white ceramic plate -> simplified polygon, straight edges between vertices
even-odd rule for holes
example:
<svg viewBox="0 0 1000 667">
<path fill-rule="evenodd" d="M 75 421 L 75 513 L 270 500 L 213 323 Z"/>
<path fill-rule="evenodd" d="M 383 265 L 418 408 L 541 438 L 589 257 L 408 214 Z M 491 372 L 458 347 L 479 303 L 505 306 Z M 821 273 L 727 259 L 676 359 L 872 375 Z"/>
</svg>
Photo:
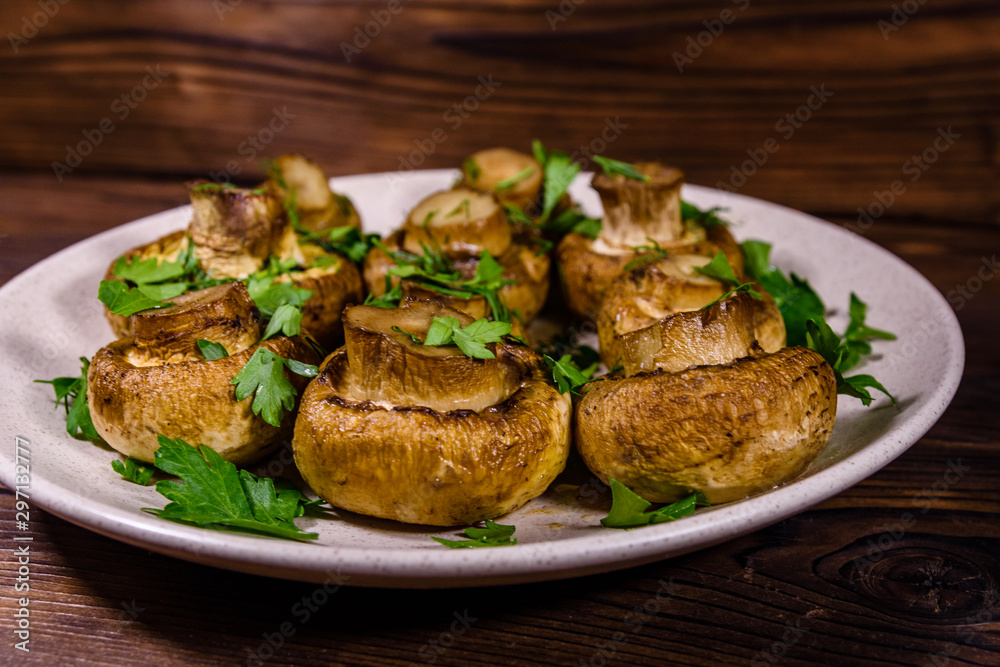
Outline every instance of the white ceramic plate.
<svg viewBox="0 0 1000 667">
<path fill-rule="evenodd" d="M 58 253 L 21 274 L 0 289 L 0 371 L 5 390 L 0 393 L 0 482 L 13 489 L 15 436 L 25 439 L 30 460 L 30 503 L 105 536 L 180 558 L 244 572 L 315 582 L 337 580 L 353 585 L 411 587 L 471 586 L 552 579 L 618 569 L 685 553 L 746 534 L 800 512 L 866 478 L 902 453 L 933 425 L 954 395 L 963 370 L 964 352 L 961 332 L 951 308 L 925 278 L 895 256 L 856 235 L 805 214 L 759 200 L 686 185 L 685 198 L 700 206 L 726 205 L 737 239 L 757 238 L 774 242 L 773 260 L 778 266 L 808 278 L 830 307 L 841 311 L 830 319 L 835 329 L 843 330 L 849 294 L 853 289 L 870 305 L 870 324 L 897 333 L 899 341 L 875 343 L 875 356 L 857 371 L 873 374 L 900 399 L 898 409 L 882 397 L 870 408 L 842 396 L 833 436 L 824 452 L 798 480 L 749 499 L 704 510 L 681 521 L 626 531 L 601 528 L 598 520 L 607 512 L 608 498 L 579 466 L 569 469 L 544 495 L 502 520 L 517 525 L 517 547 L 450 550 L 431 541 L 425 529 L 347 514 L 337 519 L 298 519 L 299 526 L 320 533 L 318 544 L 307 544 L 193 528 L 158 519 L 139 510 L 166 504 L 153 487 L 140 487 L 122 480 L 109 466 L 116 453 L 104 447 L 70 438 L 65 432 L 62 412 L 53 408 L 51 387 L 30 381 L 78 373 L 77 357 L 92 355 L 113 338 L 96 297 L 98 283 L 110 261 L 128 249 L 185 226 L 190 214 L 188 206 L 166 211 L 99 234 Z M 455 172 L 440 170 L 404 174 L 371 174 L 332 179 L 334 188 L 354 198 L 368 231 L 388 232 L 402 223 L 408 210 L 427 193 L 450 186 Z M 599 201 L 582 176 L 573 186 L 574 195 L 592 215 L 600 210 Z M 271 472 L 288 476 L 295 469 L 278 458 L 270 461 Z M 434 532 L 449 537 L 457 531 Z"/>
</svg>

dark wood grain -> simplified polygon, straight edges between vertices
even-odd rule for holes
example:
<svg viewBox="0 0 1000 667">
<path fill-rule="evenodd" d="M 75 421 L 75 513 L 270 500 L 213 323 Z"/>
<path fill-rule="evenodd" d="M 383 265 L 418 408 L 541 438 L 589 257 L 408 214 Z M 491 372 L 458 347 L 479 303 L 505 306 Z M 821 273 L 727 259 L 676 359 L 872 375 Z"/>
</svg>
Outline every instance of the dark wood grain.
<svg viewBox="0 0 1000 667">
<path fill-rule="evenodd" d="M 407 2 L 391 16 L 384 1 L 243 1 L 221 13 L 206 0 L 153 0 L 141 3 L 71 1 L 63 6 L 29 41 L 0 49 L 0 128 L 0 168 L 48 171 L 58 162 L 106 118 L 114 127 L 72 173 L 62 174 L 62 185 L 88 173 L 149 173 L 185 177 L 223 171 L 231 161 L 244 177 L 257 175 L 257 158 L 289 151 L 309 152 L 334 174 L 454 165 L 468 152 L 493 143 L 526 147 L 532 136 L 571 150 L 598 141 L 608 119 L 620 119 L 621 133 L 601 150 L 624 159 L 661 158 L 685 167 L 692 183 L 722 183 L 771 137 L 780 146 L 739 190 L 810 211 L 853 215 L 897 179 L 909 179 L 905 163 L 932 146 L 939 129 L 951 127 L 960 137 L 893 203 L 889 215 L 996 223 L 1000 206 L 997 137 L 1000 98 L 1000 5 L 988 0 L 940 0 L 922 5 L 897 31 L 883 33 L 877 22 L 892 20 L 892 3 L 849 1 L 808 5 L 792 0 L 701 3 L 588 0 L 555 24 L 545 14 L 560 9 L 556 0 Z M 674 59 L 727 8 L 733 21 L 680 73 Z M 0 6 L 0 24 L 16 34 L 39 9 L 35 0 L 11 0 Z M 799 129 L 776 125 L 807 102 L 814 86 L 833 94 Z M 374 14 L 392 17 L 349 63 L 343 52 Z M 466 119 L 449 110 L 476 92 L 480 76 L 501 84 Z M 269 125 L 276 108 L 294 116 L 261 152 L 244 143 Z M 132 109 L 114 102 L 142 83 L 150 66 L 166 74 Z M 430 139 L 439 127 L 446 139 Z"/>
</svg>

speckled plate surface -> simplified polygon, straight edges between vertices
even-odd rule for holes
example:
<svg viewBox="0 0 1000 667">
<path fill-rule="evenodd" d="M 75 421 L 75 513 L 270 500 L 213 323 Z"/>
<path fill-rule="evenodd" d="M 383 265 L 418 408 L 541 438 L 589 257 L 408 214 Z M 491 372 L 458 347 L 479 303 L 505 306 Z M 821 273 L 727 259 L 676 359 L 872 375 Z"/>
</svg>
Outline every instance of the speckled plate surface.
<svg viewBox="0 0 1000 667">
<path fill-rule="evenodd" d="M 869 409 L 853 399 L 841 398 L 836 425 L 829 445 L 805 473 L 791 483 L 743 501 L 702 510 L 684 520 L 628 531 L 605 529 L 598 523 L 609 507 L 609 496 L 576 461 L 543 496 L 503 520 L 517 525 L 518 546 L 508 548 L 449 550 L 428 539 L 428 535 L 454 536 L 456 530 L 433 531 L 344 513 L 333 519 L 299 519 L 299 525 L 321 535 L 313 545 L 192 528 L 158 519 L 140 510 L 166 504 L 153 487 L 140 487 L 123 481 L 109 466 L 116 454 L 108 448 L 72 439 L 65 432 L 61 411 L 53 410 L 51 387 L 30 381 L 78 373 L 77 357 L 90 356 L 113 338 L 96 297 L 98 283 L 110 261 L 125 250 L 187 225 L 190 208 L 181 207 L 126 224 L 69 247 L 19 275 L 0 290 L 0 371 L 6 391 L 0 392 L 0 483 L 13 488 L 15 437 L 24 438 L 30 456 L 30 503 L 111 538 L 184 559 L 261 575 L 320 582 L 333 578 L 350 585 L 413 587 L 473 586 L 552 579 L 612 570 L 679 555 L 742 535 L 791 516 L 859 482 L 901 454 L 930 428 L 954 396 L 963 370 L 964 346 L 957 320 L 943 297 L 918 272 L 888 252 L 854 234 L 808 215 L 758 200 L 688 185 L 684 197 L 700 206 L 726 205 L 737 239 L 757 238 L 775 243 L 773 259 L 778 266 L 808 278 L 836 314 L 830 318 L 835 329 L 843 330 L 850 291 L 856 291 L 870 306 L 870 325 L 897 333 L 897 342 L 875 341 L 875 355 L 856 372 L 872 373 L 900 399 L 898 408 L 882 397 Z M 333 179 L 334 188 L 353 197 L 368 231 L 388 232 L 403 222 L 406 212 L 427 193 L 450 186 L 455 172 L 440 170 L 401 174 L 372 174 Z M 600 211 L 599 201 L 582 176 L 573 186 L 574 195 L 592 215 Z M 261 466 L 276 475 L 295 475 L 287 451 Z"/>
</svg>

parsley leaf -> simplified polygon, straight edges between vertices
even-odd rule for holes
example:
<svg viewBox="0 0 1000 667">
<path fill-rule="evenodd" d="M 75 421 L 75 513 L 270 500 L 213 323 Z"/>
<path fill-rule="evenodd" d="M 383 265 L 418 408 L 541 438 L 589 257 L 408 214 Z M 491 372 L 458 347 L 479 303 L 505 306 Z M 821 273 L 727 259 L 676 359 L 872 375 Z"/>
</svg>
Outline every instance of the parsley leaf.
<svg viewBox="0 0 1000 667">
<path fill-rule="evenodd" d="M 740 245 L 745 257 L 745 266 L 747 275 L 759 284 L 771 295 L 782 314 L 786 329 L 788 346 L 805 345 L 806 322 L 811 319 L 823 319 L 825 315 L 825 305 L 818 295 L 806 281 L 793 274 L 788 278 L 778 269 L 771 265 L 769 257 L 772 246 L 765 242 L 750 240 Z"/>
<path fill-rule="evenodd" d="M 647 236 L 647 240 L 650 241 L 650 245 L 643 245 L 631 247 L 633 251 L 647 253 L 631 260 L 625 264 L 622 271 L 626 272 L 657 260 L 668 256 L 669 252 L 662 248 L 657 241 Z"/>
<path fill-rule="evenodd" d="M 174 305 L 151 298 L 143 293 L 139 287 L 130 288 L 123 282 L 116 280 L 101 280 L 97 298 L 115 314 L 125 316 L 129 316 L 142 311 L 154 308 L 161 308 Z"/>
<path fill-rule="evenodd" d="M 696 492 L 686 498 L 653 511 L 647 511 L 651 503 L 640 497 L 623 484 L 614 479 L 610 479 L 609 484 L 613 494 L 612 507 L 607 517 L 601 520 L 602 525 L 609 528 L 632 528 L 672 521 L 693 514 L 698 506 L 710 506 L 707 500 L 701 492 Z"/>
<path fill-rule="evenodd" d="M 301 333 L 301 322 L 303 315 L 301 308 L 295 305 L 284 303 L 275 310 L 267 326 L 262 341 L 280 333 L 288 337 L 296 336 Z"/>
<path fill-rule="evenodd" d="M 599 361 L 595 362 L 587 368 L 581 369 L 571 354 L 565 354 L 557 360 L 548 355 L 543 355 L 543 360 L 552 370 L 553 378 L 560 393 L 570 391 L 574 394 L 578 394 L 577 389 L 590 382 L 592 375 L 598 369 Z"/>
<path fill-rule="evenodd" d="M 528 166 L 512 176 L 502 180 L 495 185 L 495 190 L 500 191 L 508 190 L 512 188 L 521 181 L 531 176 L 535 170 L 533 166 Z"/>
<path fill-rule="evenodd" d="M 837 394 L 844 394 L 860 399 L 865 406 L 869 406 L 874 400 L 866 388 L 874 388 L 888 396 L 895 406 L 897 400 L 879 383 L 871 375 L 860 375 L 846 378 L 842 375 L 849 367 L 844 365 L 845 358 L 849 353 L 848 343 L 833 331 L 825 319 L 806 321 L 806 347 L 815 351 L 821 355 L 833 369 L 837 385 Z"/>
<path fill-rule="evenodd" d="M 867 388 L 873 388 L 887 395 L 895 405 L 896 399 L 871 375 L 859 375 L 846 378 L 842 374 L 858 364 L 863 356 L 871 352 L 870 340 L 876 338 L 891 340 L 896 338 L 891 333 L 869 327 L 864 323 L 868 307 L 852 292 L 849 310 L 850 322 L 843 337 L 836 334 L 825 320 L 825 307 L 821 299 L 806 281 L 793 274 L 788 279 L 769 262 L 771 245 L 764 242 L 751 240 L 741 244 L 746 262 L 747 273 L 759 283 L 771 294 L 781 311 L 785 324 L 789 346 L 801 345 L 818 352 L 833 368 L 839 393 L 858 398 L 867 407 L 874 400 Z"/>
<path fill-rule="evenodd" d="M 469 180 L 473 182 L 478 180 L 481 174 L 481 169 L 477 162 L 470 156 L 465 158 L 463 165 L 463 171 L 468 176 Z"/>
<path fill-rule="evenodd" d="M 124 257 L 119 257 L 116 261 L 113 268 L 113 274 L 118 278 L 129 281 L 138 285 L 152 283 L 159 283 L 179 278 L 189 270 L 182 262 L 161 261 L 154 257 L 143 260 L 138 256 L 134 256 L 128 260 Z"/>
<path fill-rule="evenodd" d="M 436 346 L 452 344 L 457 345 L 466 356 L 479 359 L 495 359 L 495 354 L 486 348 L 486 344 L 502 342 L 503 337 L 511 332 L 511 324 L 504 322 L 491 322 L 482 318 L 462 328 L 458 320 L 451 317 L 435 317 L 422 344 Z"/>
<path fill-rule="evenodd" d="M 634 165 L 624 162 L 603 157 L 604 156 L 596 155 L 592 158 L 602 169 L 605 176 L 612 177 L 616 175 L 621 175 L 628 179 L 646 182 L 651 181 L 650 177 L 639 172 L 635 169 Z"/>
<path fill-rule="evenodd" d="M 867 312 L 867 305 L 852 291 L 850 298 L 849 313 L 850 321 L 844 335 L 846 350 L 840 366 L 844 372 L 858 364 L 863 356 L 870 354 L 873 349 L 868 341 L 875 338 L 887 340 L 895 340 L 896 336 L 889 332 L 872 328 L 866 325 L 865 320 Z"/>
<path fill-rule="evenodd" d="M 118 459 L 112 460 L 111 467 L 125 479 L 141 486 L 147 486 L 150 480 L 155 471 L 155 467 L 132 458 L 128 457 L 124 463 Z"/>
<path fill-rule="evenodd" d="M 723 252 L 718 251 L 711 261 L 706 265 L 693 267 L 695 271 L 724 283 L 731 285 L 738 285 L 742 282 L 738 279 Z"/>
<path fill-rule="evenodd" d="M 254 353 L 231 382 L 236 388 L 235 392 L 237 400 L 241 401 L 253 394 L 252 411 L 273 426 L 280 426 L 286 411 L 292 410 L 295 405 L 296 390 L 283 371 L 286 367 L 293 372 L 306 377 L 315 377 L 318 373 L 318 367 L 282 357 L 261 345 Z"/>
<path fill-rule="evenodd" d="M 208 360 L 216 360 L 228 357 L 228 352 L 224 346 L 218 343 L 204 339 L 197 339 L 197 345 L 203 356 Z"/>
<path fill-rule="evenodd" d="M 52 384 L 56 396 L 55 403 L 57 407 L 61 401 L 66 411 L 66 427 L 67 433 L 75 438 L 79 436 L 88 440 L 100 440 L 101 437 L 94 426 L 91 416 L 87 399 L 87 375 L 89 367 L 89 360 L 85 357 L 79 357 L 82 364 L 80 376 L 75 378 L 69 377 L 59 377 L 52 380 L 36 380 L 34 382 Z"/>
<path fill-rule="evenodd" d="M 432 539 L 449 548 L 477 548 L 503 546 L 512 546 L 517 544 L 517 538 L 513 537 L 516 527 L 512 525 L 504 525 L 496 523 L 490 520 L 485 520 L 486 528 L 464 528 L 465 538 L 461 540 L 451 540 L 432 536 Z"/>
<path fill-rule="evenodd" d="M 214 529 L 239 531 L 297 540 L 315 540 L 319 535 L 300 530 L 294 523 L 294 518 L 302 515 L 308 502 L 302 494 L 285 483 L 279 485 L 269 478 L 259 478 L 245 470 L 238 472 L 235 466 L 206 446 L 195 447 L 178 438 L 173 440 L 158 434 L 159 447 L 155 455 L 155 465 L 164 472 L 179 477 L 181 481 L 170 480 L 157 482 L 156 490 L 171 501 L 162 509 L 144 508 L 147 512 L 168 520 Z"/>
<path fill-rule="evenodd" d="M 376 297 L 373 293 L 369 293 L 366 298 L 364 305 L 369 305 L 382 308 L 396 308 L 403 297 L 402 287 L 400 283 L 392 285 L 391 277 L 387 274 L 386 279 L 387 290 L 380 296 Z"/>
<path fill-rule="evenodd" d="M 571 160 L 569 154 L 562 151 L 554 150 L 546 152 L 536 140 L 535 145 L 545 155 L 545 159 L 542 163 L 544 177 L 543 188 L 542 213 L 538 221 L 539 225 L 548 220 L 557 205 L 567 192 L 576 175 L 580 172 L 580 166 Z M 536 149 L 536 158 L 539 153 Z"/>
<path fill-rule="evenodd" d="M 357 227 L 349 226 L 341 226 L 319 232 L 313 232 L 303 235 L 299 242 L 311 242 L 320 246 L 328 252 L 335 252 L 348 258 L 351 262 L 358 264 L 362 262 L 367 254 L 374 245 L 374 241 L 381 238 L 379 234 L 363 234 Z"/>
<path fill-rule="evenodd" d="M 684 221 L 692 221 L 704 228 L 708 228 L 721 225 L 727 227 L 729 223 L 716 215 L 718 211 L 727 210 L 721 207 L 714 207 L 707 210 L 703 210 L 690 203 L 681 200 L 681 216 Z"/>
</svg>

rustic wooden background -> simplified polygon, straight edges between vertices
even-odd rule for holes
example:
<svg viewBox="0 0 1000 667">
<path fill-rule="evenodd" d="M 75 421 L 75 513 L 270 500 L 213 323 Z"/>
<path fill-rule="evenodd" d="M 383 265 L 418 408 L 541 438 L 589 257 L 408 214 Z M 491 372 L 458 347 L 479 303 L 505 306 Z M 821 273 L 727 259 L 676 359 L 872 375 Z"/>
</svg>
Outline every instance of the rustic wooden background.
<svg viewBox="0 0 1000 667">
<path fill-rule="evenodd" d="M 993 0 L 688 1 L 530 0 L 372 0 L 146 0 L 3 0 L 0 10 L 0 283 L 72 241 L 185 201 L 181 181 L 238 167 L 237 181 L 256 179 L 258 158 L 298 150 L 316 158 L 332 174 L 457 165 L 467 152 L 496 143 L 525 148 L 532 137 L 572 151 L 596 141 L 611 122 L 621 132 L 600 151 L 620 159 L 659 158 L 684 167 L 691 182 L 715 186 L 773 138 L 779 147 L 738 190 L 849 224 L 897 179 L 907 187 L 866 235 L 914 265 L 944 293 L 968 282 L 999 246 L 1000 4 Z M 966 374 L 954 404 L 925 438 L 880 473 L 807 513 L 737 541 L 674 560 L 605 576 L 505 589 L 421 593 L 346 589 L 278 649 L 267 664 L 507 664 L 1000 665 L 1000 383 L 1000 281 L 994 279 L 956 309 L 969 346 Z M 32 655 L 14 654 L 10 635 L 14 570 L 7 537 L 0 558 L 0 662 L 7 664 L 241 664 L 288 619 L 290 606 L 314 587 L 211 570 L 122 545 L 36 512 Z M 972 470 L 933 501 L 917 527 L 894 540 L 877 576 L 859 577 L 847 564 L 883 535 L 957 459 Z M 442 655 L 427 650 L 465 609 L 479 620 Z M 912 164 L 947 128 L 959 137 L 911 182 Z M 778 123 L 808 102 L 813 87 L 834 93 L 799 127 Z M 0 520 L 8 537 L 13 519 L 13 496 L 0 492 Z M 52 168 L 83 142 L 86 154 L 70 173 Z M 697 51 L 690 41 L 732 15 L 733 20 Z M 679 72 L 673 55 L 689 49 L 694 58 Z M 669 599 L 656 598 L 662 581 L 676 583 Z M 374 20 L 368 45 L 356 33 Z M 463 118 L 453 106 L 479 107 Z M 248 137 L 270 142 L 257 150 Z"/>
</svg>

